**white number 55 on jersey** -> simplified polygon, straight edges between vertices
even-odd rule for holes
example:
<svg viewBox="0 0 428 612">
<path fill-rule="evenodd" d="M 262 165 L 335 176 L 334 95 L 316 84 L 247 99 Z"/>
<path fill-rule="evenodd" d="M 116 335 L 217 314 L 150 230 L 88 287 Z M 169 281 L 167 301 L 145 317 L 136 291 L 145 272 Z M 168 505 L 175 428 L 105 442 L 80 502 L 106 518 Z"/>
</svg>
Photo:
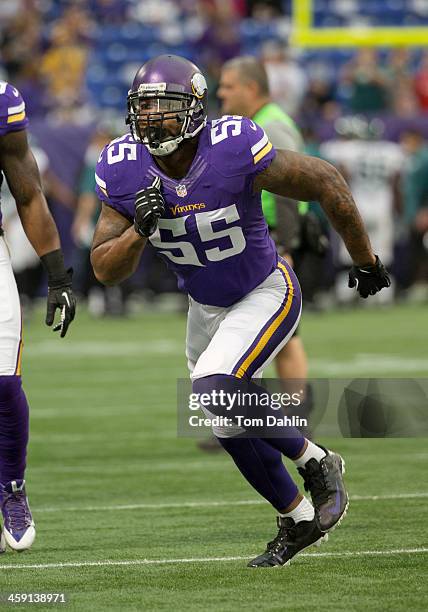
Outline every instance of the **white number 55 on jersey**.
<svg viewBox="0 0 428 612">
<path fill-rule="evenodd" d="M 240 219 L 236 204 L 216 210 L 196 214 L 195 219 L 201 241 L 205 242 L 226 237 L 230 240 L 232 246 L 222 249 L 215 247 L 205 250 L 205 255 L 209 261 L 217 262 L 239 254 L 245 249 L 246 241 L 241 227 L 235 226 L 216 231 L 213 227 L 214 221 L 224 220 L 228 225 Z M 175 219 L 159 219 L 158 229 L 149 241 L 172 261 L 177 264 L 186 265 L 205 266 L 199 259 L 195 248 L 189 241 L 166 242 L 161 239 L 160 230 L 169 230 L 174 237 L 186 236 L 186 221 L 190 215 Z M 182 251 L 178 256 L 171 251 Z"/>
</svg>

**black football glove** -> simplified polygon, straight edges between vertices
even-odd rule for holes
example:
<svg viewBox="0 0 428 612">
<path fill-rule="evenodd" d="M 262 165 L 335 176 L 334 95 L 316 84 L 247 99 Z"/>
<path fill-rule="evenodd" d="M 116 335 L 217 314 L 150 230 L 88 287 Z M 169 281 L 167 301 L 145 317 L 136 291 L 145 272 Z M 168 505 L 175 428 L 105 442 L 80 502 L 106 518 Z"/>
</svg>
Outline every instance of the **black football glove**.
<svg viewBox="0 0 428 612">
<path fill-rule="evenodd" d="M 66 278 L 49 281 L 48 289 L 46 323 L 50 327 L 54 321 L 56 309 L 60 309 L 61 313 L 60 318 L 60 322 L 53 328 L 53 332 L 60 331 L 60 337 L 63 338 L 66 334 L 69 326 L 75 317 L 76 301 L 72 291 L 71 282 L 73 270 L 71 268 L 66 271 Z"/>
<path fill-rule="evenodd" d="M 159 218 L 165 213 L 165 203 L 162 195 L 160 191 L 161 181 L 160 177 L 155 177 L 150 187 L 137 192 L 135 202 L 134 230 L 142 237 L 150 237 L 156 231 Z"/>
<path fill-rule="evenodd" d="M 73 269 L 65 270 L 63 255 L 61 249 L 57 249 L 42 256 L 41 260 L 48 274 L 48 289 L 47 304 L 46 325 L 52 326 L 55 316 L 56 310 L 60 309 L 61 313 L 60 318 L 60 323 L 53 328 L 53 331 L 60 331 L 60 337 L 63 338 L 66 334 L 69 326 L 75 317 L 76 301 L 72 291 L 72 279 Z"/>
<path fill-rule="evenodd" d="M 366 298 L 370 295 L 374 295 L 383 288 L 389 287 L 391 285 L 391 281 L 388 272 L 376 254 L 376 263 L 372 265 L 362 266 L 353 265 L 349 273 L 349 278 L 348 287 L 351 288 L 356 287 L 357 290 L 361 297 Z"/>
</svg>

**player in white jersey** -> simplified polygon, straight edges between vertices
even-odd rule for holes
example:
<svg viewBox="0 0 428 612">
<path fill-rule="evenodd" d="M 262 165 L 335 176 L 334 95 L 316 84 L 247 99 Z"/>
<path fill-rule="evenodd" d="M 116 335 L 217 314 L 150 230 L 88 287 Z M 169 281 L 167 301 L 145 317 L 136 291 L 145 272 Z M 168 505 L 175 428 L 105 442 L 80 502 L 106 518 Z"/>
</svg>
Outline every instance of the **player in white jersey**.
<svg viewBox="0 0 428 612">
<path fill-rule="evenodd" d="M 390 141 L 377 139 L 382 128 L 378 122 L 374 121 L 369 122 L 361 117 L 351 117 L 338 120 L 336 129 L 347 138 L 328 141 L 321 146 L 321 153 L 323 157 L 338 167 L 347 180 L 364 221 L 373 247 L 388 267 L 392 263 L 394 242 L 394 203 L 395 189 L 404 160 L 404 155 L 399 145 Z M 338 274 L 336 289 L 338 300 L 344 303 L 354 297 L 343 286 L 345 273 Z M 340 241 L 336 261 L 343 270 L 348 267 L 351 260 L 342 241 Z M 394 292 L 384 292 L 375 298 L 382 304 L 392 300 Z"/>
<path fill-rule="evenodd" d="M 26 494 L 24 478 L 29 427 L 29 409 L 21 380 L 22 337 L 20 303 L 16 284 L 12 270 L 9 250 L 2 227 L 0 209 L 0 502 L 3 524 L 0 540 L 0 552 L 4 552 L 6 543 L 13 549 L 21 551 L 30 547 L 35 539 L 35 529 Z M 32 246 L 46 268 L 49 285 L 46 323 L 52 326 L 57 307 L 61 310 L 61 322 L 53 329 L 60 331 L 61 338 L 65 335 L 75 312 L 75 302 L 71 288 L 71 271 L 65 269 L 58 233 L 41 188 L 39 171 L 33 155 L 28 145 L 26 130 L 28 123 L 25 111 L 25 104 L 18 90 L 6 82 L 0 82 L 0 186 L 4 175 L 16 204 L 23 228 Z"/>
</svg>

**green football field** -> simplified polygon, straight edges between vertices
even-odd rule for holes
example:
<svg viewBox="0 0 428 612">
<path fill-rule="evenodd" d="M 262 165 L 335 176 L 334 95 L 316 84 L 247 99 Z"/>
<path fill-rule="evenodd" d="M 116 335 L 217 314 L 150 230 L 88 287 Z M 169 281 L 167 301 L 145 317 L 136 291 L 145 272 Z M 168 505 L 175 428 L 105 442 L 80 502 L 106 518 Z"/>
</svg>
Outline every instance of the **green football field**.
<svg viewBox="0 0 428 612">
<path fill-rule="evenodd" d="M 252 491 L 225 454 L 207 455 L 197 451 L 195 440 L 176 438 L 176 379 L 187 375 L 184 354 L 185 316 L 149 312 L 127 320 L 92 320 L 81 311 L 66 340 L 59 340 L 43 323 L 40 311 L 25 330 L 24 381 L 32 412 L 27 487 L 37 528 L 35 547 L 23 554 L 8 552 L 0 557 L 0 592 L 66 593 L 69 610 L 288 610 L 427 610 L 428 531 L 426 506 L 428 499 L 428 451 L 425 439 L 323 439 L 319 441 L 344 454 L 351 500 L 348 516 L 326 544 L 297 557 L 290 567 L 277 569 L 246 569 L 246 561 L 262 551 L 276 533 L 274 511 Z M 426 308 L 401 306 L 390 310 L 379 308 L 305 315 L 302 330 L 314 377 L 425 377 L 428 370 L 428 330 Z"/>
</svg>

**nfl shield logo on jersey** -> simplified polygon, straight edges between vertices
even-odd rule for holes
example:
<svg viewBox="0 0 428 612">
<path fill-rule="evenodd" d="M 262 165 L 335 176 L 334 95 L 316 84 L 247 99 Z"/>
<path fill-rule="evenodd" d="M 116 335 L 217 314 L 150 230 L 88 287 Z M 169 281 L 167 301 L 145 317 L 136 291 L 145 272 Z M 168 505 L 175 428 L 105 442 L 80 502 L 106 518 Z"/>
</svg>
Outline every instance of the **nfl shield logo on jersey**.
<svg viewBox="0 0 428 612">
<path fill-rule="evenodd" d="M 176 187 L 176 192 L 179 197 L 183 197 L 187 196 L 187 190 L 185 185 L 181 184 L 177 186 Z"/>
</svg>

